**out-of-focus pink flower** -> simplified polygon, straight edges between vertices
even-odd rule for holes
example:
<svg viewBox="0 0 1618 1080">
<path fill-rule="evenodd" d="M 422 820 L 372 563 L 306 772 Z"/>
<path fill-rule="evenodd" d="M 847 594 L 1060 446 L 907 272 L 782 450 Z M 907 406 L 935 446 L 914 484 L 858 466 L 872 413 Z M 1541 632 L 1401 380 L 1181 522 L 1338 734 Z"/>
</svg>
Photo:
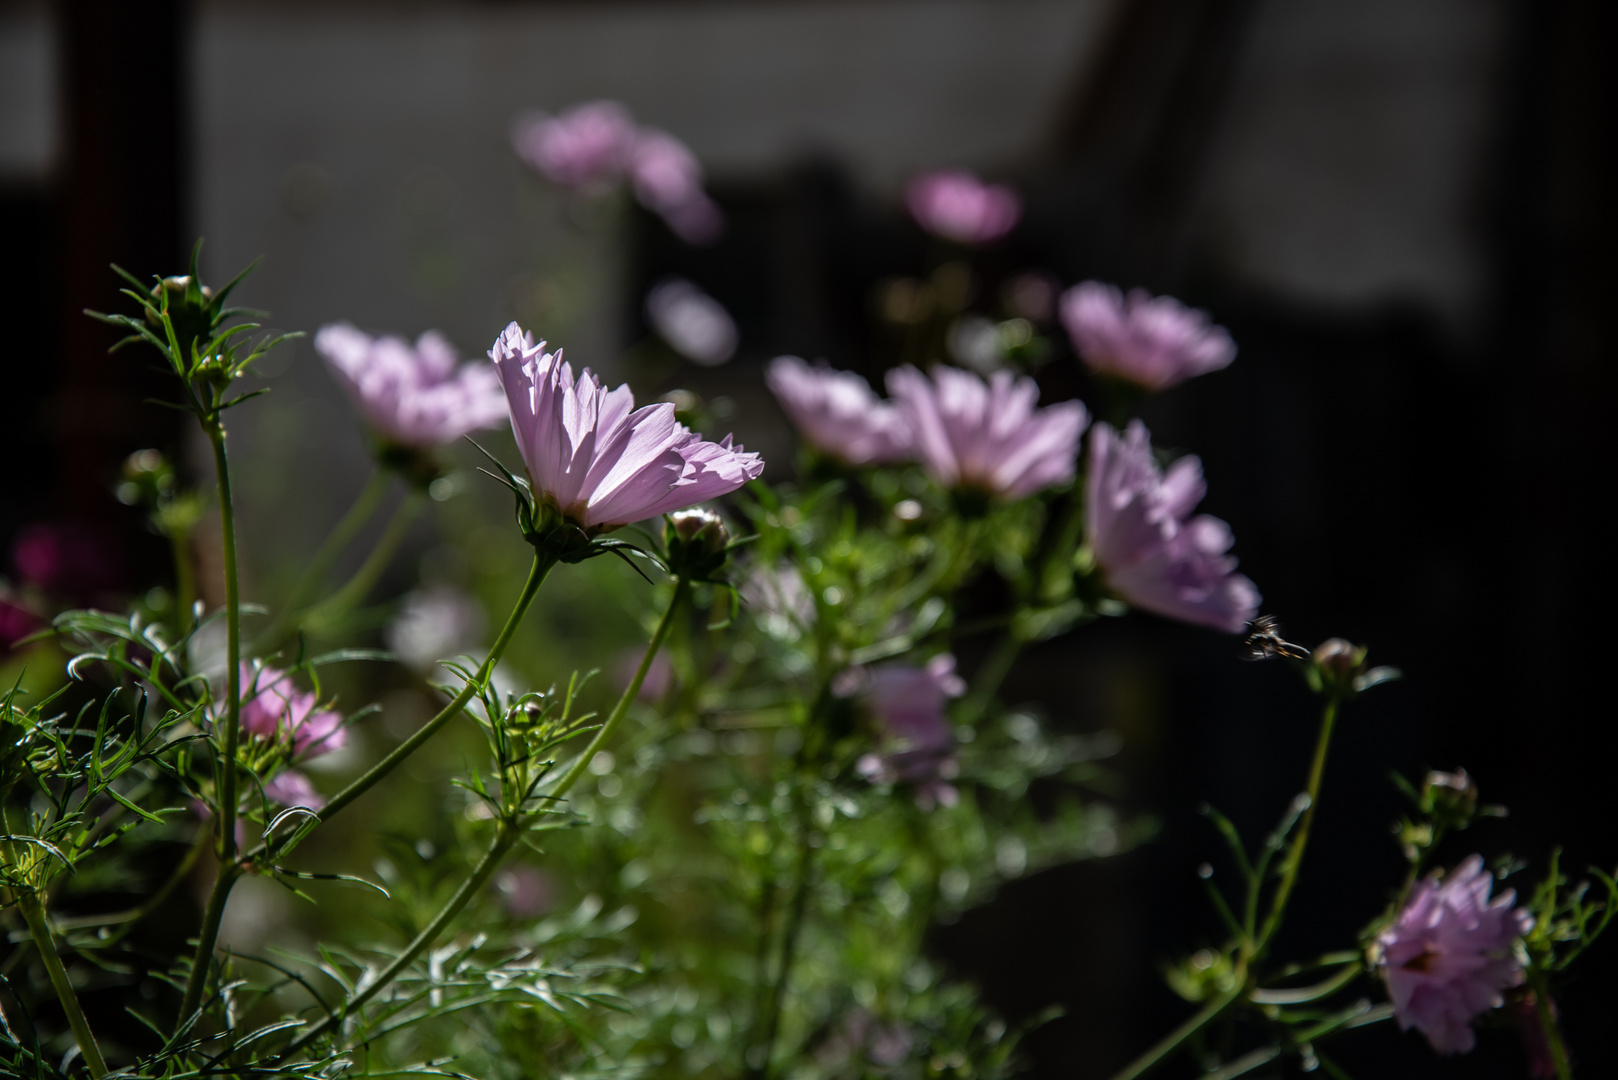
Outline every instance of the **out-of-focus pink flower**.
<svg viewBox="0 0 1618 1080">
<path fill-rule="evenodd" d="M 956 775 L 955 734 L 945 713 L 948 699 L 965 693 L 965 683 L 954 673 L 955 658 L 943 653 L 922 666 L 898 663 L 880 665 L 869 669 L 851 669 L 840 675 L 833 690 L 841 696 L 857 697 L 876 727 L 880 749 L 862 756 L 855 766 L 859 774 L 874 783 L 901 783 L 912 788 L 917 803 L 928 809 L 936 805 L 954 806 L 959 795 L 948 781 Z"/>
<path fill-rule="evenodd" d="M 663 698 L 673 683 L 674 674 L 672 664 L 664 653 L 660 652 L 654 656 L 637 696 L 637 700 L 645 702 L 655 702 Z M 629 686 L 643 657 L 642 649 L 632 648 L 622 651 L 613 670 L 615 689 L 620 693 Z"/>
<path fill-rule="evenodd" d="M 32 612 L 8 600 L 0 599 L 0 655 L 10 651 L 19 641 L 35 632 L 44 625 L 44 621 Z"/>
<path fill-rule="evenodd" d="M 674 404 L 662 402 L 635 410 L 633 395 L 627 385 L 608 391 L 587 367 L 575 380 L 570 365 L 512 322 L 490 351 L 506 390 L 515 437 L 537 496 L 592 536 L 733 492 L 762 473 L 765 464 L 759 456 L 733 444 L 730 435 L 718 443 L 705 441 L 676 420 Z"/>
<path fill-rule="evenodd" d="M 482 365 L 460 365 L 452 345 L 435 331 L 422 334 L 413 348 L 400 337 L 374 338 L 347 324 L 324 326 L 316 335 L 314 346 L 369 425 L 386 440 L 410 447 L 444 446 L 476 430 L 499 425 L 508 414 L 497 376 Z"/>
<path fill-rule="evenodd" d="M 937 170 L 915 176 L 907 186 L 906 201 L 911 214 L 922 228 L 942 238 L 969 245 L 986 244 L 1008 234 L 1022 216 L 1022 200 L 1012 188 L 1002 185 L 986 183 L 966 170 Z"/>
<path fill-rule="evenodd" d="M 977 490 L 1008 499 L 1018 499 L 1073 478 L 1079 440 L 1088 420 L 1087 410 L 1079 401 L 1067 401 L 1040 409 L 1036 405 L 1040 391 L 1032 379 L 997 370 L 987 382 L 977 374 L 943 365 L 934 369 L 931 380 L 911 366 L 889 372 L 888 387 L 912 433 L 915 450 L 928 473 L 942 486 Z"/>
<path fill-rule="evenodd" d="M 804 439 L 819 451 L 851 465 L 882 464 L 906 459 L 912 444 L 911 431 L 896 406 L 877 398 L 866 379 L 852 372 L 834 370 L 823 363 L 811 365 L 792 355 L 776 358 L 768 367 L 765 380 Z"/>
<path fill-rule="evenodd" d="M 431 672 L 440 660 L 446 659 L 476 646 L 485 626 L 485 614 L 475 599 L 452 587 L 438 586 L 408 594 L 399 612 L 384 630 L 384 641 L 391 652 L 407 665 L 421 672 Z"/>
<path fill-rule="evenodd" d="M 1117 288 L 1088 280 L 1062 294 L 1061 318 L 1080 356 L 1092 370 L 1126 380 L 1155 391 L 1171 387 L 1189 378 L 1229 366 L 1236 353 L 1236 346 L 1224 328 L 1213 325 L 1205 312 L 1188 308 L 1169 296 L 1152 297 L 1143 290 L 1132 290 L 1127 297 Z"/>
<path fill-rule="evenodd" d="M 89 527 L 71 523 L 37 522 L 24 526 L 18 533 L 12 547 L 12 563 L 21 581 L 45 593 L 60 597 L 84 597 L 116 586 L 122 578 L 122 560 L 119 552 L 106 535 Z"/>
<path fill-rule="evenodd" d="M 868 1009 L 856 1008 L 844 1015 L 814 1052 L 818 1062 L 831 1071 L 840 1075 L 849 1063 L 869 1063 L 885 1069 L 902 1064 L 909 1056 L 914 1044 L 914 1038 L 908 1026 L 902 1022 L 883 1023 Z"/>
<path fill-rule="evenodd" d="M 1235 633 L 1256 615 L 1260 597 L 1251 580 L 1234 572 L 1237 560 L 1228 554 L 1234 540 L 1227 524 L 1208 515 L 1190 516 L 1207 491 L 1197 457 L 1179 458 L 1165 473 L 1156 466 L 1145 426 L 1134 420 L 1122 437 L 1107 424 L 1098 424 L 1092 432 L 1087 479 L 1087 539 L 1110 588 L 1132 605 L 1164 616 Z"/>
<path fill-rule="evenodd" d="M 722 305 L 693 283 L 682 278 L 670 277 L 662 280 L 650 290 L 645 305 L 648 321 L 661 337 L 678 353 L 699 365 L 711 367 L 723 364 L 734 355 L 739 340 L 736 324 Z"/>
<path fill-rule="evenodd" d="M 604 187 L 619 180 L 630 163 L 638 141 L 638 132 L 627 110 L 615 101 L 596 101 L 575 106 L 553 117 L 537 112 L 519 117 L 512 127 L 512 144 L 521 159 L 554 183 L 576 189 Z"/>
<path fill-rule="evenodd" d="M 645 207 L 662 216 L 676 234 L 689 243 L 704 244 L 716 240 L 723 228 L 723 214 L 704 191 L 702 169 L 695 155 L 680 141 L 667 133 L 654 129 L 643 129 L 637 137 L 629 166 L 629 174 L 636 197 Z"/>
<path fill-rule="evenodd" d="M 543 915 L 554 907 L 558 890 L 554 878 L 544 870 L 531 866 L 515 866 L 500 872 L 495 879 L 495 885 L 509 914 L 516 918 L 535 918 Z"/>
<path fill-rule="evenodd" d="M 244 662 L 241 667 L 242 704 L 240 714 L 242 731 L 261 739 L 288 741 L 295 756 L 313 758 L 340 749 L 346 744 L 347 733 L 340 714 L 334 711 L 317 709 L 317 696 L 312 692 L 300 691 L 287 673 L 265 666 L 255 673 L 252 667 Z"/>
<path fill-rule="evenodd" d="M 264 785 L 265 796 L 271 801 L 286 807 L 299 806 L 318 811 L 325 806 L 327 800 L 316 791 L 307 776 L 297 770 L 287 769 L 278 774 Z"/>
<path fill-rule="evenodd" d="M 1471 856 L 1441 880 L 1435 876 L 1418 882 L 1394 924 L 1379 935 L 1383 974 L 1398 1021 L 1403 1029 L 1419 1028 L 1437 1052 L 1447 1054 L 1470 1051 L 1476 1043 L 1470 1020 L 1503 1004 L 1502 990 L 1522 984 L 1525 972 L 1513 952 L 1514 942 L 1532 928 L 1534 920 L 1528 912 L 1514 908 L 1515 890 L 1507 890 L 1491 901 L 1492 875 L 1485 870 L 1481 856 Z"/>
</svg>

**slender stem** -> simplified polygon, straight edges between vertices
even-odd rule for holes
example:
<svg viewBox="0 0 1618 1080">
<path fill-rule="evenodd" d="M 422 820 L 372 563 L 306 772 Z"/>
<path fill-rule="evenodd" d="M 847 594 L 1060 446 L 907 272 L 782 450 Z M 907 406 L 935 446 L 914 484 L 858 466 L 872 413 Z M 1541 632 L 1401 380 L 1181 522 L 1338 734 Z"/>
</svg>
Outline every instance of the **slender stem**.
<svg viewBox="0 0 1618 1080">
<path fill-rule="evenodd" d="M 99 1080 L 107 1074 L 107 1065 L 82 1010 L 57 951 L 37 893 L 28 889 L 18 889 L 17 894 L 18 906 L 22 912 L 60 1002 L 68 1019 L 81 1053 L 93 1078 Z"/>
<path fill-rule="evenodd" d="M 1009 629 L 999 639 L 974 676 L 974 684 L 966 699 L 962 702 L 958 714 L 964 722 L 973 723 L 982 717 L 1014 664 L 1021 650 L 1023 643 L 1013 631 Z"/>
<path fill-rule="evenodd" d="M 1534 995 L 1536 1016 L 1551 1056 L 1557 1080 L 1571 1080 L 1573 1074 L 1567 1049 L 1550 997 L 1544 971 L 1536 964 L 1531 964 L 1528 973 L 1528 981 Z"/>
<path fill-rule="evenodd" d="M 406 759 L 451 719 L 456 716 L 487 681 L 510 642 L 545 577 L 555 564 L 554 556 L 537 553 L 528 578 L 505 624 L 473 680 L 467 683 L 441 711 L 391 752 L 331 799 L 319 813 L 318 822 L 325 823 L 357 799 Z M 248 853 L 247 859 L 256 858 L 268 848 L 262 843 Z"/>
<path fill-rule="evenodd" d="M 608 740 L 638 694 L 653 661 L 673 623 L 675 615 L 689 597 L 690 585 L 684 578 L 677 580 L 673 596 L 661 619 L 632 679 L 621 695 L 608 718 L 556 785 L 545 793 L 547 798 L 558 802 L 581 776 L 597 752 Z"/>
<path fill-rule="evenodd" d="M 322 543 L 287 597 L 281 614 L 262 634 L 259 640 L 265 647 L 272 647 L 296 625 L 305 597 L 326 577 L 338 557 L 377 510 L 387 489 L 389 478 L 387 471 L 379 468 L 374 473 L 355 501 Z"/>
<path fill-rule="evenodd" d="M 192 533 L 189 528 L 177 530 L 169 537 L 175 566 L 176 584 L 176 627 L 181 634 L 189 631 L 196 597 L 195 571 L 193 566 L 191 548 Z"/>
<path fill-rule="evenodd" d="M 332 596 L 300 616 L 297 620 L 318 629 L 328 626 L 365 598 L 388 565 L 421 508 L 423 495 L 413 491 L 398 507 L 367 559 L 349 580 Z"/>
<path fill-rule="evenodd" d="M 226 714 L 224 720 L 224 737 L 217 791 L 218 850 L 221 866 L 211 891 L 176 1025 L 183 1025 L 200 1005 L 223 912 L 236 877 L 237 756 L 239 741 L 240 699 L 240 601 L 233 501 L 223 425 L 215 415 L 204 424 L 214 452 L 220 514 L 225 577 L 227 641 L 226 656 Z"/>
<path fill-rule="evenodd" d="M 1200 1011 L 1188 1019 L 1111 1079 L 1114 1080 L 1132 1080 L 1145 1075 L 1163 1063 L 1189 1038 L 1221 1016 L 1240 1000 L 1247 988 L 1241 971 L 1237 971 L 1236 985 L 1210 1002 Z"/>
<path fill-rule="evenodd" d="M 204 829 L 200 834 L 165 883 L 139 906 L 111 914 L 56 919 L 58 928 L 73 930 L 93 926 L 121 926 L 120 930 L 109 937 L 99 938 L 96 942 L 97 947 L 108 947 L 123 938 L 141 920 L 162 906 L 178 885 L 188 876 L 203 851 L 208 847 L 209 830 Z"/>
<path fill-rule="evenodd" d="M 434 918 L 406 948 L 404 952 L 368 986 L 347 1002 L 340 1013 L 328 1017 L 291 1044 L 283 1056 L 291 1057 L 341 1024 L 395 979 L 424 951 L 430 946 L 473 897 L 483 888 L 505 855 L 518 840 L 522 831 L 520 823 L 502 821 L 492 844 L 471 874 Z"/>
<path fill-rule="evenodd" d="M 773 1051 L 779 1028 L 783 1004 L 796 956 L 797 944 L 804 921 L 812 872 L 813 848 L 810 842 L 810 827 L 799 791 L 799 856 L 787 924 L 783 933 L 780 958 L 775 977 L 766 994 L 763 1029 L 754 1054 L 750 1053 L 748 1076 L 762 1080 L 767 1080 L 771 1073 Z"/>
<path fill-rule="evenodd" d="M 1333 693 L 1328 699 L 1323 711 L 1320 728 L 1305 795 L 1308 801 L 1304 808 L 1281 871 L 1281 879 L 1272 899 L 1271 908 L 1262 929 L 1253 945 L 1253 957 L 1261 954 L 1280 924 L 1300 869 L 1319 799 L 1325 764 L 1341 700 L 1339 694 Z"/>
</svg>

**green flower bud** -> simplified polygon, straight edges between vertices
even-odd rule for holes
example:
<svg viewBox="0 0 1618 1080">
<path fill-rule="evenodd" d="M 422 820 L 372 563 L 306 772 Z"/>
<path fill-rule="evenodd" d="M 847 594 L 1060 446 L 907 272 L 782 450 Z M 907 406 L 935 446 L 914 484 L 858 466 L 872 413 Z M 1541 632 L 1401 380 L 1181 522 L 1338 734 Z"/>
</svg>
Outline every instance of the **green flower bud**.
<svg viewBox="0 0 1618 1080">
<path fill-rule="evenodd" d="M 212 333 L 215 311 L 211 302 L 213 293 L 211 289 L 198 283 L 193 287 L 193 278 L 188 275 L 177 275 L 163 279 L 150 290 L 154 301 L 147 305 L 145 311 L 146 321 L 161 335 L 162 320 L 160 316 L 163 294 L 167 294 L 168 313 L 179 345 L 188 360 L 192 342 L 198 339 L 205 339 Z"/>
<path fill-rule="evenodd" d="M 1435 819 L 1450 827 L 1463 828 L 1470 822 L 1476 811 L 1478 803 L 1478 789 L 1476 784 L 1464 769 L 1459 768 L 1454 772 L 1432 771 L 1427 776 L 1422 789 L 1422 807 Z"/>
<path fill-rule="evenodd" d="M 714 512 L 703 509 L 689 509 L 667 515 L 664 538 L 670 569 L 677 575 L 688 580 L 709 580 L 722 569 L 728 556 L 729 536 L 722 519 Z"/>
</svg>

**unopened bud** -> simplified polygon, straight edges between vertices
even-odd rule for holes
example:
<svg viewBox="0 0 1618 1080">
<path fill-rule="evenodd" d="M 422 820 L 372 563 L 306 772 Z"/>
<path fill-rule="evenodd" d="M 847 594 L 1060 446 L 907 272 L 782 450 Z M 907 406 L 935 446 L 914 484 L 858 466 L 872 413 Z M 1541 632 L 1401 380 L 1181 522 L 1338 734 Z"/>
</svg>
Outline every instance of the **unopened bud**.
<svg viewBox="0 0 1618 1080">
<path fill-rule="evenodd" d="M 204 285 L 193 286 L 193 279 L 188 275 L 177 275 L 163 279 L 151 289 L 152 302 L 146 306 L 145 319 L 162 336 L 160 315 L 166 294 L 168 314 L 181 350 L 188 354 L 194 340 L 207 337 L 213 329 L 212 290 Z"/>
<path fill-rule="evenodd" d="M 1314 677 L 1310 680 L 1320 690 L 1340 694 L 1352 692 L 1355 688 L 1353 684 L 1363 665 L 1366 649 L 1341 638 L 1331 638 L 1316 647 L 1312 655 Z"/>
<path fill-rule="evenodd" d="M 1432 771 L 1427 776 L 1423 786 L 1423 803 L 1428 812 L 1447 823 L 1463 827 L 1470 821 L 1476 810 L 1478 801 L 1478 789 L 1475 782 L 1464 769 L 1459 768 L 1454 772 Z"/>
<path fill-rule="evenodd" d="M 729 536 L 723 521 L 716 513 L 703 509 L 688 509 L 668 515 L 664 539 L 671 570 L 678 575 L 693 580 L 703 580 L 712 576 L 723 566 L 728 554 Z"/>
</svg>

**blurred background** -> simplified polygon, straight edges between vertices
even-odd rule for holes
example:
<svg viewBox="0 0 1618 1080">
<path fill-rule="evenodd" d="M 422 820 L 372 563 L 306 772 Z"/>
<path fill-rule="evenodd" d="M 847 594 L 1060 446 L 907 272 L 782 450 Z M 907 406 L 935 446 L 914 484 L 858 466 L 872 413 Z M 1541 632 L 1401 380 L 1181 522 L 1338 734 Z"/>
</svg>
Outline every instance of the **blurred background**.
<svg viewBox="0 0 1618 1080">
<path fill-rule="evenodd" d="M 1296 641 L 1348 635 L 1407 678 L 1352 709 L 1337 748 L 1285 951 L 1340 947 L 1379 907 L 1403 863 L 1387 832 L 1400 801 L 1386 774 L 1465 766 L 1511 818 L 1475 828 L 1452 853 L 1514 851 L 1537 869 L 1558 840 L 1571 868 L 1618 862 L 1609 756 L 1596 748 L 1613 715 L 1603 659 L 1614 647 L 1610 516 L 1613 343 L 1618 10 L 1600 0 L 823 0 L 463 3 L 9 0 L 0 4 L 0 301 L 6 316 L 8 496 L 0 502 L 0 551 L 43 522 L 83 538 L 100 573 L 78 604 L 166 581 L 166 547 L 111 496 L 125 455 L 155 445 L 207 472 L 175 415 L 142 404 L 163 382 L 133 350 L 109 361 L 110 332 L 79 312 L 124 308 L 106 264 L 178 274 L 199 235 L 204 279 L 216 284 L 263 257 L 237 298 L 306 334 L 336 319 L 408 337 L 434 327 L 476 357 L 513 318 L 646 397 L 687 389 L 784 479 L 792 443 L 761 378 L 770 357 L 790 352 L 878 375 L 882 291 L 919 262 L 925 241 L 902 212 L 903 181 L 922 168 L 965 166 L 1018 187 L 1028 212 L 987 261 L 1068 285 L 1088 277 L 1175 294 L 1229 328 L 1241 350 L 1234 366 L 1154 399 L 1145 413 L 1159 443 L 1201 454 L 1210 480 L 1209 510 L 1232 523 L 1242 564 Z M 1279 665 L 1241 665 L 1225 637 L 1134 614 L 1105 632 L 1051 641 L 1020 663 L 1006 689 L 1074 730 L 1117 729 L 1124 806 L 1161 821 L 1160 838 L 1126 855 L 1034 875 L 936 936 L 935 952 L 1012 1019 L 1067 1006 L 1026 1044 L 1036 1076 L 1106 1076 L 1184 1013 L 1158 977 L 1161 964 L 1216 937 L 1194 873 L 1219 847 L 1195 810 L 1206 799 L 1258 837 L 1298 787 L 1315 723 L 1305 689 Z M 366 481 L 370 458 L 351 412 L 304 339 L 271 357 L 268 399 L 234 415 L 250 597 L 273 597 Z M 584 205 L 536 180 L 511 151 L 513 116 L 608 97 L 692 147 L 730 224 L 718 243 L 693 249 L 628 201 Z M 498 488 L 460 472 L 412 532 L 386 600 L 419 579 L 464 588 L 496 608 L 524 557 Z M 669 274 L 692 279 L 726 307 L 739 328 L 736 355 L 722 366 L 694 366 L 652 341 L 642 301 Z M 1477 1055 L 1448 1063 L 1386 1025 L 1341 1048 L 1355 1075 L 1517 1077 L 1524 1063 L 1512 1031 L 1485 1031 Z M 1585 1075 L 1618 1075 L 1607 1023 L 1618 1003 L 1608 940 L 1560 1003 Z M 638 608 L 623 598 L 575 646 L 628 634 Z M 1062 342 L 1040 376 L 1049 398 L 1074 391 L 1073 361 Z M 579 597 L 557 594 L 537 635 L 556 642 Z"/>
</svg>

